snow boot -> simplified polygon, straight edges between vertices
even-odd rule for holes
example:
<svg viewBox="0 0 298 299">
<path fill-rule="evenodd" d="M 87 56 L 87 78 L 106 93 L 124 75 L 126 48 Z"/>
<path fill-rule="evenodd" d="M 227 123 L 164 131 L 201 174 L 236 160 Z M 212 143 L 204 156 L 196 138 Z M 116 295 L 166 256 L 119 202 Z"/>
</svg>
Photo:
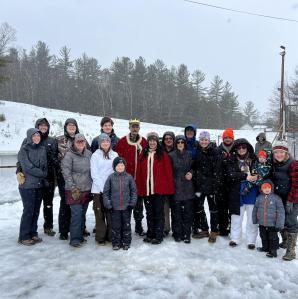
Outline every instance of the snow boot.
<svg viewBox="0 0 298 299">
<path fill-rule="evenodd" d="M 233 241 L 230 241 L 229 246 L 234 247 L 238 246 L 237 245 L 237 243 Z"/>
<path fill-rule="evenodd" d="M 216 242 L 217 234 L 216 232 L 211 232 L 208 240 L 209 243 L 215 243 Z"/>
<path fill-rule="evenodd" d="M 253 250 L 255 249 L 255 245 L 253 244 L 248 244 L 247 247 L 248 249 Z"/>
<path fill-rule="evenodd" d="M 86 228 L 83 233 L 83 237 L 87 237 L 90 236 L 90 232 L 89 231 L 88 232 Z"/>
<path fill-rule="evenodd" d="M 59 239 L 62 240 L 68 240 L 68 234 L 66 233 L 60 233 Z"/>
<path fill-rule="evenodd" d="M 267 249 L 263 247 L 257 247 L 257 251 L 260 252 L 268 252 L 268 249 Z"/>
<path fill-rule="evenodd" d="M 42 238 L 41 238 L 37 236 L 33 236 L 32 239 L 36 245 L 36 243 L 41 243 L 43 241 Z"/>
<path fill-rule="evenodd" d="M 142 226 L 142 222 L 138 221 L 137 221 L 135 225 L 135 233 L 139 235 L 140 236 L 144 236 L 145 234 Z"/>
<path fill-rule="evenodd" d="M 151 243 L 152 242 L 152 238 L 146 237 L 142 240 L 146 243 Z"/>
<path fill-rule="evenodd" d="M 127 250 L 131 247 L 129 245 L 125 244 L 123 244 L 123 250 Z"/>
<path fill-rule="evenodd" d="M 288 239 L 287 244 L 287 249 L 286 253 L 283 257 L 283 260 L 288 261 L 290 261 L 296 258 L 295 248 L 297 240 L 297 233 L 287 233 L 288 235 L 287 234 Z"/>
<path fill-rule="evenodd" d="M 158 239 L 154 239 L 156 238 L 152 239 L 151 244 L 153 245 L 157 245 L 161 244 L 162 240 Z"/>
<path fill-rule="evenodd" d="M 279 245 L 280 248 L 287 249 L 287 242 L 288 232 L 284 230 L 282 230 L 281 233 L 282 241 Z"/>
<path fill-rule="evenodd" d="M 52 237 L 53 236 L 55 236 L 56 232 L 51 228 L 45 228 L 44 231 L 45 234 Z"/>
<path fill-rule="evenodd" d="M 120 248 L 120 246 L 118 245 L 113 245 L 112 249 L 115 250 L 119 250 Z"/>
<path fill-rule="evenodd" d="M 270 258 L 277 257 L 277 250 L 271 250 L 265 255 Z"/>
<path fill-rule="evenodd" d="M 196 234 L 193 234 L 193 238 L 201 239 L 204 238 L 208 238 L 209 236 L 209 232 L 207 231 L 201 231 Z"/>
<path fill-rule="evenodd" d="M 31 246 L 37 244 L 31 239 L 27 239 L 29 240 L 19 240 L 18 243 L 26 246 Z"/>
</svg>

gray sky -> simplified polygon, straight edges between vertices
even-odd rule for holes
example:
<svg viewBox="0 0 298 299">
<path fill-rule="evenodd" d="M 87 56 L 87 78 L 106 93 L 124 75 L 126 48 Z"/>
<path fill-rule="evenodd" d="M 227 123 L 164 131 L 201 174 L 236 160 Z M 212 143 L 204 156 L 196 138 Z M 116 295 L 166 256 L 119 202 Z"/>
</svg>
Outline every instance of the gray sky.
<svg viewBox="0 0 298 299">
<path fill-rule="evenodd" d="M 269 107 L 268 100 L 276 84 L 280 79 L 280 66 L 281 60 L 279 45 L 285 45 L 287 49 L 286 60 L 286 77 L 290 80 L 298 63 L 298 23 L 280 21 L 234 13 L 188 3 L 181 0 L 67 0 L 11 0 L 7 1 L 1 0 L 0 23 L 7 22 L 18 31 L 16 45 L 28 49 L 39 40 L 45 41 L 49 46 L 52 53 L 57 54 L 60 48 L 66 44 L 71 50 L 72 57 L 78 57 L 84 52 L 96 58 L 103 67 L 108 67 L 117 56 L 127 56 L 133 59 L 143 56 L 148 64 L 160 58 L 169 66 L 185 63 L 191 72 L 197 68 L 206 73 L 208 82 L 217 74 L 232 84 L 241 104 L 251 99 L 262 112 Z M 248 1 L 226 0 L 201 1 L 206 3 L 275 16 L 298 19 L 298 0 L 252 0 Z"/>
</svg>

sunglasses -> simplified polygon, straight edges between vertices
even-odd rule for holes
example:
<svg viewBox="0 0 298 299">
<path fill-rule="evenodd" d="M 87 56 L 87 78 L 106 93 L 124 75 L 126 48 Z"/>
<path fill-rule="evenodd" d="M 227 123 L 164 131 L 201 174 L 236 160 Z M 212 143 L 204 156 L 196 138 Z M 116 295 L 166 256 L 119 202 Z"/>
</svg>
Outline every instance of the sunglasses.
<svg viewBox="0 0 298 299">
<path fill-rule="evenodd" d="M 237 150 L 243 149 L 247 149 L 247 145 L 239 145 L 237 148 Z"/>
<path fill-rule="evenodd" d="M 180 140 L 176 142 L 178 143 L 176 144 L 184 144 L 186 143 L 182 140 Z"/>
<path fill-rule="evenodd" d="M 85 143 L 85 140 L 78 140 L 74 143 L 82 144 L 80 143 Z"/>
</svg>

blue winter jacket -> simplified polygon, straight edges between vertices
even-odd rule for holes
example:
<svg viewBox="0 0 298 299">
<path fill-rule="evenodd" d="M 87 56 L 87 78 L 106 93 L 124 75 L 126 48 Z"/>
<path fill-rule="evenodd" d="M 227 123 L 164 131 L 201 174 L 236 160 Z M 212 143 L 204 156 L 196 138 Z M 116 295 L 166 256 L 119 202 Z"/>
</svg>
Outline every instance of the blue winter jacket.
<svg viewBox="0 0 298 299">
<path fill-rule="evenodd" d="M 186 126 L 184 130 L 184 134 L 186 139 L 187 145 L 187 150 L 191 152 L 192 154 L 192 158 L 195 159 L 197 155 L 198 140 L 197 142 L 196 137 L 197 128 L 194 124 L 190 124 Z M 186 135 L 186 130 L 188 129 L 192 129 L 194 132 L 194 136 L 191 138 L 187 138 Z"/>
</svg>

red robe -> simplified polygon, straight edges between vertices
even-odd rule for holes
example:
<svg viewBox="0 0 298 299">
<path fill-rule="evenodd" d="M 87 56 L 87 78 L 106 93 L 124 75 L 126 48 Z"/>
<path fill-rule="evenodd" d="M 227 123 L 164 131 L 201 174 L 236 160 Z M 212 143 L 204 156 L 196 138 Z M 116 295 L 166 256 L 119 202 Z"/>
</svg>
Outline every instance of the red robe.
<svg viewBox="0 0 298 299">
<path fill-rule="evenodd" d="M 137 175 L 136 180 L 138 195 L 141 196 L 148 196 L 151 194 L 170 195 L 175 193 L 173 173 L 172 164 L 169 156 L 165 151 L 161 159 L 162 160 L 158 160 L 156 154 L 154 154 L 153 159 L 153 164 L 151 161 L 151 171 L 149 168 L 149 164 L 150 152 L 146 158 L 143 158 L 143 152 L 140 156 L 137 168 Z M 149 179 L 151 175 L 151 180 Z"/>
<path fill-rule="evenodd" d="M 136 179 L 136 172 L 138 160 L 138 158 L 142 150 L 146 147 L 147 143 L 146 139 L 140 136 L 140 137 L 137 142 L 133 142 L 129 139 L 129 135 L 128 135 L 121 138 L 115 148 L 115 150 L 118 154 L 119 156 L 124 158 L 125 159 L 127 164 L 126 167 L 126 171 L 130 174 Z"/>
</svg>

